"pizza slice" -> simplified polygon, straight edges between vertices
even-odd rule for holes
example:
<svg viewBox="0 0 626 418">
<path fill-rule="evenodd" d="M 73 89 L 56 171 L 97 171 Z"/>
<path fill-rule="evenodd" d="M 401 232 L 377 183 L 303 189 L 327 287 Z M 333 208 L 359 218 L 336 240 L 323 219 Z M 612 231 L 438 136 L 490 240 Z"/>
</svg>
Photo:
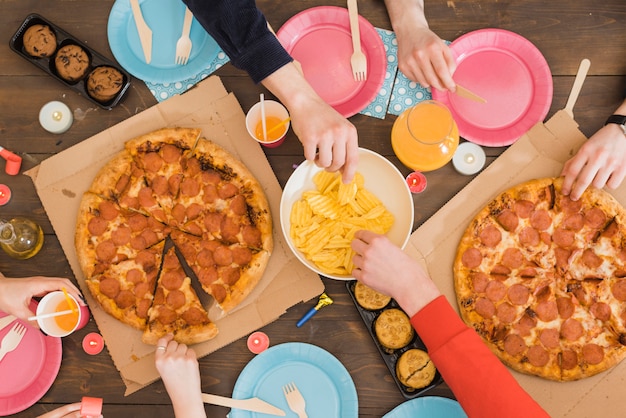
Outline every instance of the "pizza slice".
<svg viewBox="0 0 626 418">
<path fill-rule="evenodd" d="M 148 311 L 152 303 L 158 270 L 161 262 L 164 240 L 150 248 L 140 251 L 135 258 L 122 261 L 116 264 L 111 264 L 101 273 L 85 280 L 91 293 L 106 312 L 121 321 L 141 331 L 145 328 L 148 316 Z"/>
<path fill-rule="evenodd" d="M 241 303 L 256 286 L 263 274 L 269 258 L 269 252 L 254 250 L 238 243 L 229 244 L 213 239 L 209 236 L 199 237 L 179 231 L 173 230 L 170 236 L 180 253 L 197 277 L 205 291 L 212 296 L 223 311 L 228 312 Z"/>
<path fill-rule="evenodd" d="M 115 202 L 93 193 L 88 192 L 83 195 L 80 205 L 75 237 L 75 247 L 82 270 L 86 278 L 90 278 L 96 274 L 100 274 L 111 265 L 129 259 L 134 259 L 142 251 L 150 248 L 164 240 L 168 233 L 170 228 L 157 221 L 153 218 L 131 210 L 123 208 Z"/>
<path fill-rule="evenodd" d="M 152 306 L 150 308 L 148 322 L 142 337 L 143 342 L 155 345 L 159 339 L 169 333 L 173 334 L 177 342 L 187 344 L 193 344 L 205 341 L 215 337 L 218 332 L 216 325 L 210 321 L 208 315 L 191 286 L 190 278 L 186 276 L 175 252 L 175 248 L 171 247 L 164 255 L 161 269 Z"/>
</svg>

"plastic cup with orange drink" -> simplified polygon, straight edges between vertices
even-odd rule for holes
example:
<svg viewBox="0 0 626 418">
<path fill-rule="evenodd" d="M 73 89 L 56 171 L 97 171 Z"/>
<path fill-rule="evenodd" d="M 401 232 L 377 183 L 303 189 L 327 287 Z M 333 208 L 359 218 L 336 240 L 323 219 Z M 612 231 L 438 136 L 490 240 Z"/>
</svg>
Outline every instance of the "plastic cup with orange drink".
<svg viewBox="0 0 626 418">
<path fill-rule="evenodd" d="M 263 110 L 260 102 L 251 107 L 246 116 L 246 125 L 249 135 L 264 146 L 271 148 L 281 145 L 290 126 L 289 114 L 286 108 L 281 103 L 271 100 L 263 100 Z M 263 130 L 263 112 L 265 116 L 265 136 Z"/>
<path fill-rule="evenodd" d="M 57 337 L 64 337 L 85 326 L 89 320 L 90 314 L 87 306 L 79 304 L 73 296 L 61 291 L 56 291 L 47 294 L 39 302 L 36 313 L 37 322 L 41 330 L 50 336 Z"/>
</svg>

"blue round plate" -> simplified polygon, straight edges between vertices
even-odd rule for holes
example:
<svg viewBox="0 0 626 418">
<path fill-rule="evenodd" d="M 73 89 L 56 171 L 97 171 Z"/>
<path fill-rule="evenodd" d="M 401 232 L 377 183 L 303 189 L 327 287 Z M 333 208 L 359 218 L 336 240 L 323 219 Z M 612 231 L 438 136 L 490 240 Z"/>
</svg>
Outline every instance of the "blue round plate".
<svg viewBox="0 0 626 418">
<path fill-rule="evenodd" d="M 139 0 L 140 6 L 144 19 L 152 32 L 152 55 L 150 64 L 146 63 L 130 5 L 129 0 L 116 0 L 110 12 L 107 30 L 110 47 L 112 52 L 119 64 L 135 77 L 153 83 L 168 83 L 185 80 L 193 77 L 206 68 L 216 57 L 220 49 L 218 45 L 214 40 L 194 18 L 191 25 L 190 37 L 192 41 L 192 48 L 188 63 L 184 65 L 175 64 L 176 44 L 181 34 L 185 10 L 185 4 L 178 0 Z"/>
<path fill-rule="evenodd" d="M 383 416 L 383 418 L 467 418 L 467 416 L 457 401 L 441 397 L 429 396 L 415 399 L 405 402 Z"/>
<path fill-rule="evenodd" d="M 314 345 L 302 343 L 285 343 L 270 348 L 253 358 L 242 371 L 233 389 L 233 398 L 238 399 L 257 397 L 283 410 L 289 415 L 291 411 L 285 399 L 282 388 L 293 381 L 304 397 L 307 405 L 306 411 L 309 418 L 326 418 L 331 417 L 358 418 L 358 398 L 352 378 L 342 363 L 330 353 Z M 228 414 L 230 418 L 268 417 L 264 414 L 234 409 Z"/>
</svg>

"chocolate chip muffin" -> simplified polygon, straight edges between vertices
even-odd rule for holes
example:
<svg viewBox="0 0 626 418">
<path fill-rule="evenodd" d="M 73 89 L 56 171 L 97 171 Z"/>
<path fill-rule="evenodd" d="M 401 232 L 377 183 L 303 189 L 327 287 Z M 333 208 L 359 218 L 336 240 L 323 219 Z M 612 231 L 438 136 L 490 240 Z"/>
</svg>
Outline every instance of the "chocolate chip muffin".
<svg viewBox="0 0 626 418">
<path fill-rule="evenodd" d="M 90 64 L 88 55 L 82 47 L 74 44 L 69 44 L 59 49 L 55 57 L 55 67 L 60 77 L 67 81 L 72 82 L 79 80 L 84 77 L 88 70 Z"/>
<path fill-rule="evenodd" d="M 114 98 L 120 91 L 123 85 L 123 75 L 115 68 L 108 66 L 101 66 L 94 69 L 89 75 L 87 79 L 87 92 L 91 97 L 100 102 L 106 102 Z"/>
<path fill-rule="evenodd" d="M 25 50 L 30 56 L 37 57 L 48 57 L 53 55 L 57 48 L 57 41 L 56 36 L 52 30 L 48 25 L 36 24 L 29 27 L 25 32 L 23 36 L 23 45 Z"/>
<path fill-rule="evenodd" d="M 436 374 L 436 369 L 428 354 L 424 351 L 419 349 L 410 349 L 403 353 L 399 358 L 396 364 L 396 375 L 402 384 L 411 389 L 420 389 L 425 387 L 432 382 Z"/>
<path fill-rule="evenodd" d="M 378 340 L 383 347 L 389 350 L 395 350 L 406 346 L 412 340 L 414 333 L 409 317 L 404 311 L 396 308 L 384 310 L 377 318 L 374 323 L 374 328 L 375 334 Z"/>
</svg>

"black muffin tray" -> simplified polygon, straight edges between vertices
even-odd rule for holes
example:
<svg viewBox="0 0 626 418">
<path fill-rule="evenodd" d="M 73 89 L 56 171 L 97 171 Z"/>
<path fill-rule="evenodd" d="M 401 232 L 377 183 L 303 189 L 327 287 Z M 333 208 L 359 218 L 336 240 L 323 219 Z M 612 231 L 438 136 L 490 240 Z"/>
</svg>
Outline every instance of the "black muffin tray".
<svg viewBox="0 0 626 418">
<path fill-rule="evenodd" d="M 374 330 L 374 323 L 376 319 L 383 311 L 394 308 L 401 309 L 397 303 L 393 298 L 384 308 L 377 310 L 368 310 L 360 306 L 356 299 L 354 292 L 357 281 L 346 281 L 346 286 L 349 293 L 374 342 L 390 373 L 405 399 L 412 399 L 424 395 L 427 391 L 441 383 L 443 380 L 438 370 L 432 382 L 424 388 L 416 389 L 407 387 L 401 383 L 396 374 L 396 364 L 401 355 L 410 349 L 416 348 L 427 352 L 424 344 L 415 332 L 411 341 L 405 346 L 396 350 L 391 350 L 385 347 L 380 344 Z"/>
<path fill-rule="evenodd" d="M 18 54 L 59 81 L 66 86 L 69 87 L 95 104 L 105 109 L 109 110 L 118 104 L 130 86 L 131 76 L 116 63 L 100 54 L 58 26 L 39 15 L 34 13 L 27 16 L 16 32 L 10 40 L 10 48 Z M 64 79 L 57 72 L 54 61 L 56 53 L 59 49 L 69 44 L 79 45 L 86 52 L 90 59 L 90 65 L 86 73 L 81 79 L 71 82 Z M 108 66 L 116 69 L 123 75 L 123 85 L 119 92 L 111 99 L 105 102 L 101 102 L 90 96 L 87 90 L 87 79 L 90 73 L 99 66 Z M 54 54 L 48 57 L 34 57 L 28 54 L 24 47 L 24 33 L 30 27 L 37 24 L 43 24 L 49 26 L 56 36 L 57 48 Z"/>
</svg>

